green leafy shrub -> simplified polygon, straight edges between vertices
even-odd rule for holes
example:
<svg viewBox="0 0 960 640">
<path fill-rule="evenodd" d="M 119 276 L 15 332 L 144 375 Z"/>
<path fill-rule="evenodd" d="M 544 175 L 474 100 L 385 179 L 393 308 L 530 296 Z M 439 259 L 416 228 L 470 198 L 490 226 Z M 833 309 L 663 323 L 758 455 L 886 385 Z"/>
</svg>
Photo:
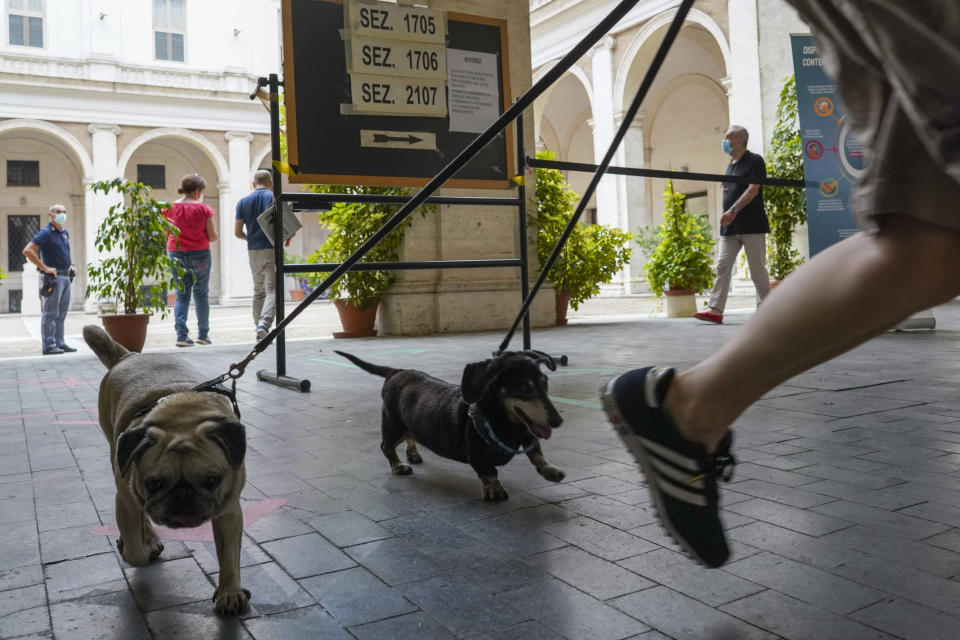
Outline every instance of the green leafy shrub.
<svg viewBox="0 0 960 640">
<path fill-rule="evenodd" d="M 645 266 L 651 292 L 659 298 L 666 289 L 702 291 L 713 286 L 714 276 L 710 254 L 714 242 L 710 228 L 684 207 L 684 195 L 673 191 L 672 182 L 668 182 L 664 195 L 665 205 L 664 222 L 657 227 L 658 243 Z"/>
<path fill-rule="evenodd" d="M 794 229 L 806 222 L 806 206 L 805 189 L 797 187 L 767 187 L 764 194 L 770 227 L 770 232 L 767 239 L 767 263 L 770 277 L 776 280 L 783 279 L 803 262 L 803 257 L 793 246 Z M 797 99 L 795 79 L 792 74 L 784 80 L 777 111 L 777 120 L 771 141 L 767 164 L 768 174 L 779 178 L 792 179 L 804 179 L 802 161 L 802 143 L 797 112 Z"/>
<path fill-rule="evenodd" d="M 306 259 L 311 263 L 340 263 L 347 259 L 388 221 L 400 207 L 396 205 L 361 203 L 334 203 L 329 211 L 318 212 L 318 220 L 330 233 L 322 246 Z M 329 296 L 361 309 L 378 300 L 396 280 L 392 272 L 369 271 L 348 271 L 329 287 Z M 367 253 L 361 262 L 393 262 L 399 260 L 399 251 L 405 231 L 413 222 L 408 216 L 404 221 L 393 230 Z M 399 187 L 315 185 L 308 188 L 313 192 L 363 195 L 409 195 L 410 189 Z M 307 277 L 311 286 L 318 286 L 330 273 L 314 273 Z M 429 206 L 419 208 L 423 215 L 433 208 Z"/>
<path fill-rule="evenodd" d="M 112 180 L 95 182 L 92 186 L 93 191 L 105 194 L 116 193 L 121 200 L 109 208 L 107 215 L 98 227 L 94 244 L 99 254 L 109 256 L 87 267 L 88 280 L 87 295 L 93 294 L 100 299 L 113 299 L 124 314 L 135 314 L 138 308 L 144 313 L 159 313 L 164 318 L 169 311 L 165 303 L 166 291 L 177 287 L 185 272 L 181 264 L 167 257 L 166 247 L 169 233 L 179 237 L 179 230 L 162 213 L 170 204 L 150 198 L 150 186 L 117 178 Z"/>
<path fill-rule="evenodd" d="M 558 292 L 570 292 L 569 305 L 576 310 L 581 303 L 600 292 L 600 285 L 609 282 L 630 259 L 632 252 L 629 243 L 634 234 L 609 226 L 592 224 L 577 224 L 547 277 Z M 560 238 L 575 209 L 580 196 L 572 191 L 559 170 L 538 168 L 536 172 L 536 185 L 537 217 L 530 222 L 537 227 L 537 252 L 541 265 L 545 264 Z M 537 159 L 553 160 L 556 156 L 551 151 L 537 152 Z"/>
</svg>

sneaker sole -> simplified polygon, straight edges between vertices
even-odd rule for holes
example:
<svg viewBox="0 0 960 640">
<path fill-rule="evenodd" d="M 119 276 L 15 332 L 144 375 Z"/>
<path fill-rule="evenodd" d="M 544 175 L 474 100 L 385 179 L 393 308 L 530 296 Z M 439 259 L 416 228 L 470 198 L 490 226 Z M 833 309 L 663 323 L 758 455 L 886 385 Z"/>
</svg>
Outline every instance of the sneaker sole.
<svg viewBox="0 0 960 640">
<path fill-rule="evenodd" d="M 704 567 L 711 567 L 693 549 L 678 532 L 670 519 L 666 516 L 667 512 L 663 500 L 663 495 L 657 481 L 658 476 L 644 448 L 638 439 L 633 435 L 627 422 L 623 417 L 613 395 L 614 386 L 619 377 L 615 377 L 600 389 L 602 403 L 609 420 L 618 436 L 632 454 L 640 466 L 646 480 L 660 524 L 675 543 L 692 559 Z"/>
</svg>

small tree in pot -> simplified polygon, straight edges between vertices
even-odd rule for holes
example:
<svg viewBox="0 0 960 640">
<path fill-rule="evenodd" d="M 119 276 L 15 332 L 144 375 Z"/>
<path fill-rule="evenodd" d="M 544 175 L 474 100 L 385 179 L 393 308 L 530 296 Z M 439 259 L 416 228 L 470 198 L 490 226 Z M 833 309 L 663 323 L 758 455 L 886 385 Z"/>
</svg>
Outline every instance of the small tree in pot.
<svg viewBox="0 0 960 640">
<path fill-rule="evenodd" d="M 585 301 L 599 293 L 601 284 L 609 282 L 630 259 L 632 252 L 629 243 L 634 234 L 610 226 L 594 224 L 577 224 L 546 278 L 553 283 L 557 299 L 556 312 L 558 325 L 566 324 L 567 304 L 575 310 Z M 571 189 L 560 171 L 554 169 L 536 168 L 537 217 L 532 223 L 537 227 L 537 252 L 540 263 L 544 265 L 560 239 L 575 210 L 579 195 Z M 550 151 L 537 152 L 537 159 L 552 160 L 557 156 Z"/>
<path fill-rule="evenodd" d="M 101 316 L 104 327 L 113 338 L 130 350 L 139 351 L 144 344 L 149 314 L 158 313 L 164 318 L 168 312 L 164 297 L 168 288 L 176 288 L 184 273 L 183 266 L 168 257 L 166 247 L 169 234 L 179 235 L 179 231 L 162 213 L 170 204 L 155 200 L 150 195 L 150 186 L 117 178 L 112 180 L 96 182 L 92 186 L 94 192 L 118 195 L 118 202 L 111 206 L 97 230 L 94 246 L 100 254 L 108 257 L 87 266 L 88 284 L 86 293 L 101 300 L 110 299 L 116 302 L 118 314 Z"/>
<path fill-rule="evenodd" d="M 672 182 L 668 182 L 664 195 L 665 204 L 664 221 L 656 230 L 659 241 L 645 266 L 651 292 L 657 297 L 682 292 L 693 305 L 689 315 L 696 310 L 692 295 L 713 286 L 714 275 L 710 253 L 715 240 L 697 217 L 685 209 L 683 194 L 673 191 Z M 683 315 L 685 311 L 678 309 L 676 313 L 671 313 L 669 299 L 667 315 Z"/>
<path fill-rule="evenodd" d="M 767 263 L 770 276 L 775 282 L 783 279 L 803 262 L 803 257 L 793 245 L 793 237 L 795 229 L 806 222 L 806 204 L 805 189 L 797 187 L 776 187 L 767 189 L 764 197 L 771 231 L 767 238 Z M 792 74 L 786 78 L 781 92 L 777 112 L 777 120 L 771 141 L 771 152 L 768 156 L 768 174 L 785 179 L 804 179 L 802 160 L 802 143 L 797 112 L 797 99 L 795 78 Z"/>
</svg>

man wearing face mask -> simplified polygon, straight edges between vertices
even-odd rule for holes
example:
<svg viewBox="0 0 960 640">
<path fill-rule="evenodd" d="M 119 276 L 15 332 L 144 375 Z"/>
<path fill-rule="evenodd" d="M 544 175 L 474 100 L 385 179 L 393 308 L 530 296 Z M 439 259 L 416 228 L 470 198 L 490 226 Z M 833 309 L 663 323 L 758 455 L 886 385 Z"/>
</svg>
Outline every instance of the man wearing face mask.
<svg viewBox="0 0 960 640">
<path fill-rule="evenodd" d="M 51 355 L 77 351 L 64 342 L 64 323 L 70 301 L 70 285 L 77 271 L 71 261 L 68 232 L 63 226 L 67 219 L 66 209 L 64 205 L 57 203 L 49 208 L 50 223 L 38 232 L 23 250 L 23 255 L 43 273 L 50 274 L 56 277 L 56 284 L 51 294 L 44 297 L 41 318 L 42 355 Z"/>
<path fill-rule="evenodd" d="M 770 293 L 770 282 L 765 262 L 766 244 L 766 235 L 770 230 L 762 195 L 762 185 L 724 182 L 722 187 L 724 212 L 720 218 L 721 236 L 718 244 L 717 279 L 709 300 L 709 310 L 695 313 L 693 318 L 722 325 L 732 270 L 741 247 L 745 250 L 749 269 L 756 291 L 758 304 Z M 765 163 L 761 156 L 747 150 L 748 132 L 744 127 L 732 125 L 726 133 L 722 142 L 723 151 L 732 157 L 725 175 L 762 179 L 766 177 Z"/>
</svg>

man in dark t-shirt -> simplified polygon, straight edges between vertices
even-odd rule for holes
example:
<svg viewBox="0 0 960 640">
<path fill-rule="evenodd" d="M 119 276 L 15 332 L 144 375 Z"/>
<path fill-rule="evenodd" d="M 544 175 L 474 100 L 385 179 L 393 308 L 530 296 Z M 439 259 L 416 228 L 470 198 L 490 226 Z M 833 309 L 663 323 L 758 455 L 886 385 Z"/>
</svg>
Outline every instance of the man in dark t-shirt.
<svg viewBox="0 0 960 640">
<path fill-rule="evenodd" d="M 43 274 L 48 274 L 56 278 L 56 286 L 43 299 L 41 319 L 41 338 L 43 355 L 61 354 L 78 350 L 64 343 L 64 325 L 70 302 L 70 286 L 77 269 L 72 263 L 69 242 L 69 235 L 64 226 L 68 218 L 64 204 L 56 203 L 49 208 L 49 222 L 47 226 L 39 230 L 21 252 Z"/>
<path fill-rule="evenodd" d="M 709 310 L 695 313 L 694 317 L 700 320 L 721 324 L 730 284 L 732 270 L 741 247 L 745 250 L 749 269 L 756 291 L 758 305 L 770 292 L 769 277 L 765 263 L 766 239 L 769 227 L 760 184 L 745 184 L 733 182 L 723 182 L 723 212 L 721 219 L 721 236 L 718 244 L 717 279 L 709 300 Z M 761 156 L 747 150 L 748 132 L 742 126 L 732 125 L 725 134 L 722 144 L 723 150 L 732 157 L 725 175 L 762 179 L 766 177 L 765 163 Z"/>
<path fill-rule="evenodd" d="M 235 229 L 235 236 L 247 242 L 248 254 L 253 280 L 253 317 L 256 328 L 256 340 L 261 340 L 266 336 L 275 316 L 275 263 L 273 246 L 264 233 L 257 220 L 258 216 L 273 203 L 272 174 L 269 170 L 259 170 L 255 173 L 253 183 L 254 191 L 240 200 L 236 206 Z"/>
</svg>

